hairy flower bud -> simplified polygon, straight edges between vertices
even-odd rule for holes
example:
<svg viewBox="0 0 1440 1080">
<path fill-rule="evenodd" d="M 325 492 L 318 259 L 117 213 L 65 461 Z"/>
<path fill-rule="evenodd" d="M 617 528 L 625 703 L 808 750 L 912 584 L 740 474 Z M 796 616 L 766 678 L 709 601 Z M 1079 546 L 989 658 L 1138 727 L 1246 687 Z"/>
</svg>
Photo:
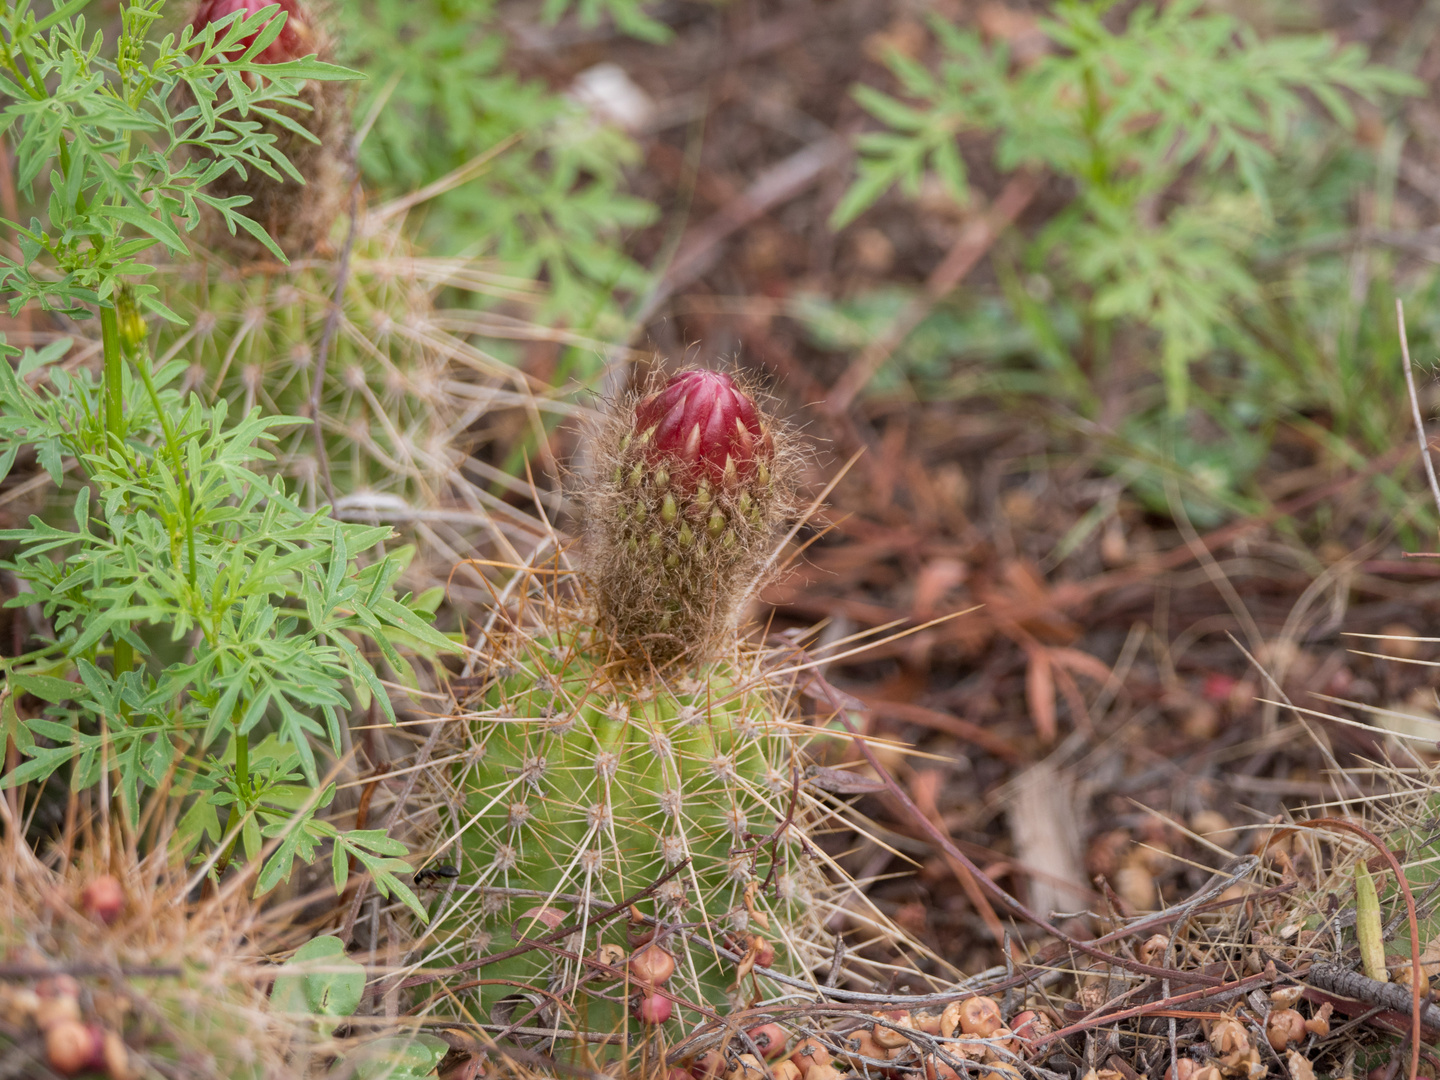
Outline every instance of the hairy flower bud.
<svg viewBox="0 0 1440 1080">
<path fill-rule="evenodd" d="M 197 33 L 210 24 L 218 21 L 238 11 L 243 13 L 240 20 L 248 19 L 268 6 L 278 4 L 280 10 L 275 17 L 283 13 L 286 20 L 277 37 L 253 59 L 259 63 L 281 63 L 313 54 L 316 50 L 312 31 L 297 0 L 202 0 L 191 24 Z M 260 30 L 243 38 L 239 48 L 226 54 L 226 59 L 237 60 L 254 42 Z"/>
<path fill-rule="evenodd" d="M 631 405 L 616 407 L 602 432 L 596 483 L 586 495 L 590 549 L 602 617 L 617 644 L 630 655 L 663 662 L 685 652 L 697 660 L 733 630 L 745 600 L 755 587 L 779 524 L 793 511 L 797 455 L 784 426 L 763 411 L 754 398 L 726 373 L 691 369 L 675 375 Z"/>
</svg>

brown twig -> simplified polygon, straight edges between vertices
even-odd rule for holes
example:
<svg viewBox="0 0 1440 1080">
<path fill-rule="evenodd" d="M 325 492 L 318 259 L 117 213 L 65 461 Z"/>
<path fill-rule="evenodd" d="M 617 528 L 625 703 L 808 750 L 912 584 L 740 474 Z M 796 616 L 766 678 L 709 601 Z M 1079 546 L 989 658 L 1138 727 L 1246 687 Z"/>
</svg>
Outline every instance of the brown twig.
<svg viewBox="0 0 1440 1080">
<path fill-rule="evenodd" d="M 1396 983 L 1383 983 L 1359 973 L 1332 963 L 1315 962 L 1303 976 L 1305 982 L 1321 990 L 1402 1015 L 1412 1010 L 1415 1000 L 1413 993 Z M 1421 1005 L 1420 1024 L 1434 1032 L 1440 1033 L 1440 1007 L 1428 1002 Z"/>
<path fill-rule="evenodd" d="M 1116 1012 L 1098 1015 L 1034 1040 L 1032 1045 L 1037 1048 L 1072 1035 L 1091 1030 L 1101 1025 L 1172 1010 L 1178 1005 L 1201 1000 L 1224 1000 L 1244 993 L 1250 989 L 1277 981 L 1274 970 L 1262 972 L 1236 980 L 1169 997 Z"/>
</svg>

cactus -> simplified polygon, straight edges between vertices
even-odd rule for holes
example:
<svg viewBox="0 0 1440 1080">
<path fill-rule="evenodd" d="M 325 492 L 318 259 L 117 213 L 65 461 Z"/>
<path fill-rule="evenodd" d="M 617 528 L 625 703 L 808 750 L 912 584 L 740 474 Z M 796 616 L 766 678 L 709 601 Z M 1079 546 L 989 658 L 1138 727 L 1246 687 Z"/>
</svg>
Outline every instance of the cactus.
<svg viewBox="0 0 1440 1080">
<path fill-rule="evenodd" d="M 460 853 L 477 878 L 448 919 L 449 941 L 466 940 L 481 956 L 511 948 L 510 930 L 536 937 L 568 921 L 580 927 L 561 954 L 539 949 L 485 966 L 481 1003 L 486 1011 L 521 985 L 537 987 L 572 1003 L 575 1012 L 558 1015 L 543 996 L 527 1024 L 608 1032 L 628 1022 L 647 1027 L 699 1018 L 686 1004 L 724 1005 L 737 990 L 737 962 L 718 957 L 712 945 L 786 972 L 804 971 L 812 962 L 813 890 L 823 883 L 801 838 L 820 812 L 801 785 L 808 731 L 796 722 L 792 698 L 764 675 L 765 651 L 739 645 L 734 626 L 793 498 L 797 456 L 789 432 L 725 375 L 686 371 L 651 393 L 615 407 L 600 428 L 597 478 L 584 492 L 593 608 L 580 581 L 567 605 L 556 583 L 485 644 L 496 673 L 469 725 L 473 751 L 454 774 L 463 795 Z M 586 915 L 648 890 L 639 908 L 659 922 L 647 949 L 661 949 L 677 963 L 673 975 L 633 956 L 622 981 L 583 964 L 581 956 L 622 961 L 635 945 L 622 919 L 586 926 Z"/>
<path fill-rule="evenodd" d="M 785 972 L 805 966 L 801 959 L 814 872 L 798 843 L 811 812 L 807 796 L 796 806 L 805 735 L 788 719 L 785 699 L 754 672 L 741 676 L 736 661 L 716 665 L 701 676 L 660 684 L 636 668 L 608 669 L 597 638 L 574 626 L 551 636 L 513 635 L 501 645 L 510 671 L 486 694 L 487 716 L 477 724 L 477 761 L 459 770 L 465 802 L 464 860 L 479 873 L 468 938 L 481 954 L 509 948 L 512 923 L 533 937 L 549 931 L 535 909 L 556 908 L 571 922 L 582 923 L 587 910 L 619 903 L 690 860 L 638 906 L 667 925 L 700 924 L 700 941 L 662 933 L 659 943 L 679 961 L 668 989 L 684 1001 L 723 1005 L 737 977 L 734 963 L 718 960 L 704 942 L 728 943 L 732 953 L 747 953 L 757 932 L 775 947 L 774 963 Z M 538 951 L 485 967 L 484 975 L 566 993 L 587 970 L 573 960 Z M 575 997 L 576 1024 L 587 1030 L 611 1031 L 621 1020 L 628 988 L 611 979 L 591 977 Z M 568 948 L 594 957 L 607 944 L 629 951 L 622 920 L 584 931 Z M 514 991 L 513 986 L 488 986 L 482 996 L 484 1007 Z M 644 989 L 636 976 L 628 992 Z"/>
<path fill-rule="evenodd" d="M 484 321 L 472 311 L 438 310 L 432 298 L 443 288 L 475 307 L 492 302 L 483 264 L 416 256 L 396 220 L 369 215 L 360 219 L 338 309 L 331 306 L 339 271 L 331 260 L 298 260 L 289 269 L 234 267 L 214 259 L 164 270 L 157 278 L 164 302 L 182 317 L 184 326 L 159 325 L 154 355 L 186 362 L 185 385 L 209 400 L 220 396 L 246 409 L 257 404 L 278 414 L 309 418 L 327 320 L 335 314 L 319 405 L 330 485 L 345 508 L 403 514 L 436 506 L 457 493 L 467 500 L 472 487 L 457 475 L 464 458 L 451 443 L 489 405 L 532 404 L 521 374 L 487 355 L 475 338 Z M 312 423 L 289 429 L 280 446 L 280 468 L 293 480 L 298 499 L 311 506 L 330 499 Z M 430 543 L 450 566 L 455 560 L 437 538 Z"/>
<path fill-rule="evenodd" d="M 344 82 L 309 80 L 299 95 L 307 109 L 287 111 L 282 118 L 259 117 L 260 132 L 275 137 L 275 148 L 293 166 L 297 177 L 278 179 L 259 173 L 226 173 L 209 184 L 206 192 L 221 199 L 247 195 L 252 201 L 242 211 L 261 225 L 289 258 L 303 255 L 327 237 L 344 200 L 351 170 L 349 91 Z M 280 63 L 314 55 L 327 62 L 334 50 L 321 28 L 297 0 L 202 0 L 190 22 L 196 31 L 238 11 L 246 18 L 277 2 L 286 20 L 279 33 L 255 58 L 262 63 Z M 209 246 L 229 251 L 245 259 L 267 256 L 265 247 L 248 234 L 230 235 L 213 212 L 206 211 L 204 236 Z M 247 49 L 254 41 L 254 34 L 242 42 Z"/>
</svg>

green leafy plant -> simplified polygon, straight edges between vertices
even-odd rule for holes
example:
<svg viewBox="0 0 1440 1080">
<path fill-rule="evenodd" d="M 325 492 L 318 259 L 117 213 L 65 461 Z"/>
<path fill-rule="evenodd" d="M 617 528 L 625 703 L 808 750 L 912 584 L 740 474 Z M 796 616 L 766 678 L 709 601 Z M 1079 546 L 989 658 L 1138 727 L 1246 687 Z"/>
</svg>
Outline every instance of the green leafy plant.
<svg viewBox="0 0 1440 1080">
<path fill-rule="evenodd" d="M 1198 0 L 1137 8 L 1122 20 L 1112 16 L 1109 4 L 1066 0 L 1038 25 L 1051 45 L 1045 54 L 1018 68 L 1004 45 L 987 46 L 975 32 L 932 20 L 943 56 L 936 71 L 895 52 L 886 61 L 910 103 L 869 87 L 856 88 L 857 99 L 887 130 L 860 136 L 858 177 L 836 210 L 832 223 L 844 226 L 895 184 L 913 195 L 930 173 L 962 204 L 971 198 L 957 135 L 993 135 L 995 164 L 1003 170 L 1045 169 L 1074 183 L 1076 199 L 1044 229 L 1029 257 L 1032 264 L 1058 273 L 1062 284 L 1084 296 L 1087 320 L 1103 334 L 1128 323 L 1155 333 L 1170 413 L 1179 416 L 1188 405 L 1190 365 L 1218 345 L 1259 290 L 1247 255 L 1275 223 L 1271 191 L 1278 154 L 1318 100 L 1335 123 L 1350 126 L 1354 120 L 1347 93 L 1377 101 L 1383 94 L 1413 92 L 1416 82 L 1400 72 L 1368 64 L 1359 46 L 1339 47 L 1323 35 L 1285 35 L 1264 39 L 1228 14 L 1201 11 Z"/>
<path fill-rule="evenodd" d="M 246 198 L 221 199 L 206 193 L 204 187 L 227 173 L 254 170 L 277 181 L 283 176 L 301 179 L 287 160 L 274 149 L 275 135 L 262 131 L 261 118 L 283 122 L 283 109 L 303 108 L 299 95 L 305 81 L 354 77 L 344 69 L 310 58 L 263 64 L 256 57 L 279 35 L 283 22 L 268 8 L 247 19 L 225 19 L 196 34 L 189 28 L 155 42 L 148 35 L 166 0 L 132 0 L 124 6 L 115 57 L 108 58 L 98 32 L 87 43 L 83 0 L 69 0 L 38 20 L 30 0 L 19 0 L 0 11 L 0 92 L 8 100 L 0 114 L 0 133 L 15 132 L 16 185 L 46 216 L 3 224 L 14 230 L 21 257 L 0 253 L 0 287 L 9 293 L 12 312 L 28 302 L 80 314 L 88 303 L 113 311 L 112 298 L 122 277 L 147 275 L 153 268 L 140 261 L 141 253 L 159 243 L 178 255 L 186 252 L 183 233 L 199 225 L 202 204 L 220 214 L 229 230 L 243 229 L 284 259 L 264 229 L 242 213 Z M 133 288 L 139 306 L 169 315 L 156 306 L 155 288 L 141 280 Z M 194 104 L 174 112 L 168 102 L 181 86 Z M 180 151 L 202 146 L 209 155 L 203 160 Z M 36 183 L 48 184 L 48 198 L 36 200 Z M 249 48 L 238 47 L 253 34 Z"/>
<path fill-rule="evenodd" d="M 322 1017 L 340 1017 L 352 1015 L 360 1003 L 366 982 L 365 969 L 346 954 L 344 943 L 334 936 L 324 935 L 307 941 L 284 963 L 276 976 L 271 1001 L 273 1008 L 282 1012 L 307 1013 Z"/>
<path fill-rule="evenodd" d="M 7 262 L 1 279 L 17 308 L 28 300 L 79 316 L 98 306 L 104 359 L 101 379 L 63 364 L 70 340 L 0 364 L 0 475 L 28 452 L 58 486 L 77 470 L 65 528 L 38 516 L 0 536 L 14 551 L 3 565 L 31 589 L 9 605 L 34 605 L 42 621 L 42 647 L 6 663 L 5 728 L 27 759 L 4 778 L 5 787 L 45 780 L 64 766 L 76 791 L 114 778 L 119 809 L 137 823 L 146 797 L 169 800 L 172 843 L 187 858 L 209 843 L 204 867 L 226 867 L 238 842 L 252 860 L 271 850 L 256 879 L 263 893 L 328 843 L 340 888 L 352 857 L 374 874 L 378 889 L 424 911 L 399 876 L 405 847 L 377 831 L 342 832 L 316 815 L 333 797 L 334 785 L 322 785 L 318 747 L 340 754 L 342 725 L 353 700 L 395 713 L 370 657 L 381 658 L 402 679 L 410 670 L 398 649 L 448 650 L 451 642 L 428 624 L 440 595 L 396 598 L 396 583 L 412 552 L 383 552 L 389 528 L 341 523 L 300 507 L 265 467 L 278 432 L 301 421 L 208 404 L 177 389 L 185 364 L 152 362 L 142 305 L 169 316 L 138 255 L 158 242 L 183 252 L 182 231 L 198 224 L 200 201 L 259 238 L 265 231 L 242 215 L 245 197 L 217 201 L 202 187 L 228 169 L 254 168 L 274 178 L 296 175 L 251 114 L 281 123 L 302 81 L 348 75 L 312 59 L 260 65 L 253 60 L 281 30 L 274 9 L 150 41 L 161 0 L 129 0 L 113 63 L 105 61 L 102 36 L 89 40 L 75 2 L 37 20 L 27 3 L 5 7 L 0 29 L 11 100 L 0 117 L 4 130 L 17 131 L 17 159 L 28 197 L 49 214 L 21 232 L 22 258 Z M 21 715 L 17 699 L 23 692 L 46 703 L 40 716 Z M 166 108 L 181 83 L 193 104 L 173 115 Z M 208 161 L 174 161 L 182 146 L 203 149 Z M 47 155 L 58 164 L 45 178 L 36 163 Z M 34 193 L 43 178 L 49 185 L 48 200 Z"/>
<path fill-rule="evenodd" d="M 581 25 L 587 27 L 597 26 L 607 16 L 621 32 L 637 38 L 657 43 L 669 40 L 671 33 L 668 27 L 646 14 L 644 0 L 546 0 L 543 11 L 544 17 L 553 24 L 573 9 Z"/>
</svg>

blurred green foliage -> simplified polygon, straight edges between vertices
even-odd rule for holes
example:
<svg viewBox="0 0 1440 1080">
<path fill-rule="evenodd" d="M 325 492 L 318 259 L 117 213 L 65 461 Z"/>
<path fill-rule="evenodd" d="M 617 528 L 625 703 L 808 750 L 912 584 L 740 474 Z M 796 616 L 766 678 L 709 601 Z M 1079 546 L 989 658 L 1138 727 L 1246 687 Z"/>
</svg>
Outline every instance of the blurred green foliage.
<svg viewBox="0 0 1440 1080">
<path fill-rule="evenodd" d="M 895 52 L 886 60 L 904 99 L 861 85 L 854 93 L 883 129 L 859 136 L 857 177 L 831 219 L 836 228 L 855 220 L 894 186 L 909 196 L 940 187 L 963 207 L 973 201 L 960 144 L 991 154 L 999 170 L 1032 169 L 1066 181 L 1072 198 L 1030 241 L 1009 236 L 991 252 L 1000 288 L 983 297 L 974 290 L 935 311 L 898 352 L 890 386 L 903 379 L 922 398 L 980 393 L 1044 395 L 1079 433 L 1105 447 L 1109 464 L 1151 508 L 1169 515 L 1175 479 L 1185 487 L 1185 505 L 1198 526 L 1262 505 L 1249 481 L 1269 455 L 1277 424 L 1299 424 L 1341 458 L 1353 460 L 1395 444 L 1395 411 L 1404 396 L 1396 355 L 1390 255 L 1358 239 L 1354 224 L 1360 192 L 1384 209 L 1394 187 L 1393 138 L 1377 151 L 1355 135 L 1357 98 L 1379 107 L 1418 88 L 1416 80 L 1320 33 L 1263 36 L 1233 17 L 1187 2 L 1118 12 L 1111 4 L 1066 0 L 1038 24 L 1047 44 L 1018 62 L 1003 43 L 988 44 L 974 31 L 933 20 L 937 59 L 931 65 Z M 837 347 L 836 329 L 850 327 L 849 348 L 865 344 L 887 320 L 872 315 L 905 300 L 894 292 L 796 308 L 819 344 Z M 1425 313 L 1436 286 L 1428 276 L 1405 283 L 1415 297 L 1412 342 L 1420 356 L 1435 338 Z M 1103 429 L 1095 425 L 1104 398 L 1124 395 L 1123 419 Z"/>
<path fill-rule="evenodd" d="M 581 108 L 537 79 L 518 76 L 494 0 L 340 0 L 341 55 L 368 75 L 355 115 L 374 120 L 359 150 L 365 181 L 380 195 L 412 192 L 488 155 L 477 175 L 421 205 L 421 239 L 434 254 L 457 253 L 493 257 L 515 278 L 543 278 L 550 290 L 544 320 L 609 337 L 622 336 L 618 294 L 634 297 L 646 289 L 649 274 L 623 251 L 625 233 L 649 223 L 656 216 L 652 205 L 625 192 L 624 170 L 638 161 L 638 149 L 627 135 L 593 121 Z M 608 12 L 622 30 L 651 38 L 663 27 L 643 18 L 639 5 L 623 0 L 581 0 L 580 16 L 591 21 Z M 557 18 L 567 5 L 550 3 L 544 14 Z"/>
</svg>

